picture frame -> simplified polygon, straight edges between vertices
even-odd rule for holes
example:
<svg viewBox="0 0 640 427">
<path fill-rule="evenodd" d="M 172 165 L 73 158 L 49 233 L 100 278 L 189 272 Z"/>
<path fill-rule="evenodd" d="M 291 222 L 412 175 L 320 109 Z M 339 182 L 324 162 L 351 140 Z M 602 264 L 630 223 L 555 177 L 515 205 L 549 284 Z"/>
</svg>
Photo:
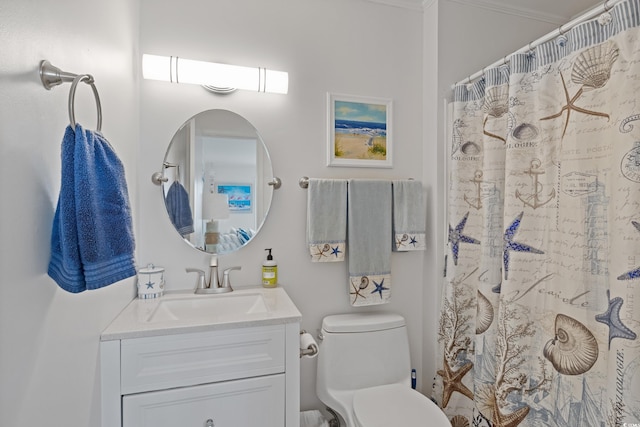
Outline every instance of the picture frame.
<svg viewBox="0 0 640 427">
<path fill-rule="evenodd" d="M 218 183 L 216 186 L 216 192 L 220 194 L 226 194 L 228 197 L 228 205 L 230 213 L 251 213 L 253 209 L 253 191 L 252 184 L 248 183 Z"/>
<path fill-rule="evenodd" d="M 364 167 L 387 168 L 393 167 L 392 110 L 392 100 L 388 99 L 328 93 L 327 98 L 327 166 L 348 167 Z"/>
</svg>

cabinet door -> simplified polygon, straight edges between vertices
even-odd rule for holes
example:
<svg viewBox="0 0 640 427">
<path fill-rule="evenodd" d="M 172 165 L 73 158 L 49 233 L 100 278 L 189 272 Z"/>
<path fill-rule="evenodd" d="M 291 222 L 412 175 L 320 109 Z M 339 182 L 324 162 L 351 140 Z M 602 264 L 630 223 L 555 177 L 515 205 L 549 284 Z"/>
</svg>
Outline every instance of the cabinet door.
<svg viewBox="0 0 640 427">
<path fill-rule="evenodd" d="M 268 376 L 211 384 L 123 396 L 123 427 L 283 427 L 285 423 L 285 382 L 283 373 Z"/>
</svg>

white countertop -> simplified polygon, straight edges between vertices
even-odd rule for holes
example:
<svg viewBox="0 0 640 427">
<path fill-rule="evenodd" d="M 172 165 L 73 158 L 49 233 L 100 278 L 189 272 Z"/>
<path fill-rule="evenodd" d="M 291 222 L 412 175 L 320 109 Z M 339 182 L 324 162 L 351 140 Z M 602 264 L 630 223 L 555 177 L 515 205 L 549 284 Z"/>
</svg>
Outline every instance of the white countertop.
<svg viewBox="0 0 640 427">
<path fill-rule="evenodd" d="M 269 289 L 261 287 L 237 288 L 232 292 L 224 294 L 216 294 L 196 295 L 191 291 L 186 291 L 167 293 L 162 297 L 154 299 L 135 299 L 130 303 L 124 309 L 101 334 L 101 341 L 115 340 L 153 336 L 236 328 L 300 322 L 301 314 L 284 290 L 278 287 Z M 154 321 L 150 320 L 163 301 L 167 301 L 194 298 L 198 299 L 207 298 L 225 299 L 248 294 L 261 294 L 267 309 L 263 312 L 253 313 L 227 313 L 223 315 L 217 315 L 213 310 L 205 316 L 198 318 Z"/>
</svg>

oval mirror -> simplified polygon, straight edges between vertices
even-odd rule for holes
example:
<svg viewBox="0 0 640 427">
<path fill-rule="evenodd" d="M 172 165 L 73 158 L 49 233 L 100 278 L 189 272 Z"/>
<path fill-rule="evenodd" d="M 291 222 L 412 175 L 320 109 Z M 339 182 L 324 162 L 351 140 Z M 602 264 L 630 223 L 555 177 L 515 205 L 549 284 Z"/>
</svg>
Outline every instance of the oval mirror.
<svg viewBox="0 0 640 427">
<path fill-rule="evenodd" d="M 266 218 L 271 203 L 274 187 L 272 166 L 266 146 L 254 126 L 243 117 L 231 111 L 216 109 L 202 112 L 187 120 L 176 132 L 168 147 L 163 164 L 163 181 L 162 188 L 166 210 L 174 227 L 186 242 L 196 249 L 215 254 L 223 254 L 238 250 L 249 242 L 258 233 Z"/>
</svg>

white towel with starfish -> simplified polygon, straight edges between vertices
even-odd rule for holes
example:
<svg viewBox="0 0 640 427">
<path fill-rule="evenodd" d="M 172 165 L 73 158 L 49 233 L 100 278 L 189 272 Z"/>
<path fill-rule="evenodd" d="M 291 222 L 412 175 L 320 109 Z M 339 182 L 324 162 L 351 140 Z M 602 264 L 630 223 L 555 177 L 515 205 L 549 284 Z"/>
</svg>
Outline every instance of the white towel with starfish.
<svg viewBox="0 0 640 427">
<path fill-rule="evenodd" d="M 391 294 L 391 248 L 389 244 L 389 237 L 391 233 L 392 194 L 391 181 L 371 180 L 352 180 L 348 184 L 348 237 L 349 255 L 348 259 L 350 300 L 352 306 L 360 306 L 382 304 L 389 301 Z"/>
<path fill-rule="evenodd" d="M 424 204 L 422 182 L 415 180 L 393 180 L 393 231 L 394 241 L 392 247 L 394 251 L 400 252 L 425 250 L 426 228 L 426 212 Z"/>
<path fill-rule="evenodd" d="M 312 262 L 335 262 L 344 261 L 346 248 L 347 206 L 347 181 L 343 179 L 321 179 L 309 178 L 307 206 L 307 221 L 308 245 Z"/>
</svg>

